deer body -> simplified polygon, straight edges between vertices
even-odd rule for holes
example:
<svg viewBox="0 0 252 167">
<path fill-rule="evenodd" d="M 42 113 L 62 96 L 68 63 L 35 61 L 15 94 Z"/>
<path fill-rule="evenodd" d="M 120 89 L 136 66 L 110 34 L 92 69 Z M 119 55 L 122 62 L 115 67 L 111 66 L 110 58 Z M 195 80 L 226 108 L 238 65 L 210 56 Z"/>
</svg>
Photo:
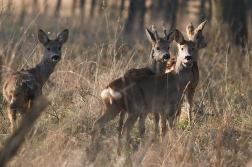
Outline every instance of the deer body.
<svg viewBox="0 0 252 167">
<path fill-rule="evenodd" d="M 202 33 L 204 27 L 207 21 L 203 21 L 198 27 L 194 29 L 192 23 L 188 23 L 187 27 L 186 28 L 187 36 L 188 36 L 190 41 L 192 41 L 196 44 L 195 51 L 193 58 L 193 65 L 191 70 L 192 74 L 190 79 L 190 83 L 185 91 L 185 96 L 188 102 L 189 107 L 185 110 L 186 109 L 182 108 L 183 112 L 180 118 L 181 119 L 183 119 L 183 114 L 184 112 L 188 114 L 189 124 L 191 124 L 192 117 L 191 112 L 192 114 L 193 99 L 195 91 L 196 88 L 199 82 L 199 78 L 198 61 L 198 53 L 199 51 L 207 46 L 207 44 L 204 39 L 204 37 Z M 173 58 L 168 61 L 167 66 L 166 73 L 172 72 L 174 70 L 174 66 L 176 62 L 176 59 Z"/>
<path fill-rule="evenodd" d="M 164 74 L 166 69 L 167 60 L 171 59 L 170 58 L 169 45 L 173 40 L 174 39 L 174 35 L 173 31 L 171 32 L 167 35 L 165 28 L 163 24 L 163 29 L 165 37 L 161 39 L 158 35 L 157 30 L 152 26 L 153 33 L 147 29 L 146 30 L 146 35 L 148 39 L 151 43 L 152 44 L 152 48 L 148 63 L 146 67 L 145 68 L 135 69 L 131 69 L 124 74 L 124 77 L 141 76 L 150 76 L 160 74 Z M 123 126 L 123 121 L 125 117 L 126 112 L 122 111 L 120 114 L 118 124 L 118 141 L 120 141 L 122 128 Z"/>
<path fill-rule="evenodd" d="M 152 111 L 162 113 L 162 118 L 165 118 L 162 126 L 163 130 L 163 134 L 165 134 L 166 128 L 166 119 L 168 116 L 168 121 L 170 126 L 172 126 L 174 117 L 175 111 L 183 92 L 185 87 L 189 80 L 190 76 L 192 63 L 191 59 L 191 55 L 193 55 L 194 49 L 194 43 L 192 42 L 185 41 L 181 33 L 176 28 L 175 33 L 175 40 L 181 47 L 185 48 L 179 51 L 182 53 L 178 57 L 176 64 L 176 69 L 174 72 L 152 76 L 138 77 L 126 77 L 120 78 L 116 80 L 111 83 L 102 91 L 101 95 L 104 105 L 102 115 L 94 124 L 91 134 L 94 138 L 95 133 L 108 122 L 113 119 L 123 110 L 127 112 L 128 117 L 123 128 L 122 133 L 127 142 L 130 138 L 130 132 L 135 122 L 140 114 L 146 115 Z M 140 117 L 141 121 L 140 122 L 144 124 L 145 117 Z"/>
<path fill-rule="evenodd" d="M 30 107 L 35 99 L 42 95 L 42 88 L 45 83 L 53 72 L 56 65 L 61 59 L 61 50 L 62 44 L 66 42 L 68 37 L 68 30 L 66 29 L 59 35 L 57 39 L 54 40 L 50 40 L 45 33 L 41 30 L 38 31 L 38 38 L 41 43 L 44 44 L 44 55 L 42 61 L 34 68 L 29 69 L 25 70 L 23 69 L 19 71 L 12 74 L 8 77 L 6 79 L 3 86 L 3 94 L 8 104 L 7 108 L 8 112 L 8 116 L 10 120 L 11 124 L 11 132 L 13 132 L 16 127 L 16 115 L 19 111 L 22 115 L 27 114 Z"/>
</svg>

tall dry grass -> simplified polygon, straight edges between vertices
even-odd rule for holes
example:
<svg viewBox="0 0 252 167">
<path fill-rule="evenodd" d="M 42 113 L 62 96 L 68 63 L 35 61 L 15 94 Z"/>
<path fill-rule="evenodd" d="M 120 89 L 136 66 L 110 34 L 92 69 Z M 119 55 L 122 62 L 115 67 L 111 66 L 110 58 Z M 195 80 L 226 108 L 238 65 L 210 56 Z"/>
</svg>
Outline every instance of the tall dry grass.
<svg viewBox="0 0 252 167">
<path fill-rule="evenodd" d="M 232 48 L 229 41 L 225 41 L 225 37 L 213 36 L 209 34 L 209 23 L 203 33 L 210 45 L 199 53 L 200 82 L 195 95 L 194 108 L 194 127 L 188 128 L 186 122 L 177 125 L 173 132 L 169 132 L 164 143 L 151 143 L 150 139 L 153 134 L 153 119 L 151 115 L 146 119 L 146 134 L 137 152 L 133 152 L 129 149 L 120 156 L 117 155 L 117 142 L 116 138 L 117 130 L 116 119 L 109 123 L 102 132 L 97 151 L 95 155 L 90 155 L 86 148 L 90 144 L 88 133 L 93 123 L 101 114 L 102 104 L 100 98 L 100 91 L 111 81 L 123 75 L 125 71 L 133 67 L 139 68 L 145 65 L 149 56 L 151 47 L 143 33 L 138 35 L 134 34 L 122 35 L 124 20 L 117 18 L 110 18 L 104 10 L 101 18 L 80 21 L 81 18 L 64 15 L 57 18 L 38 12 L 27 14 L 24 25 L 17 25 L 17 12 L 18 6 L 15 6 L 14 11 L 10 14 L 16 17 L 8 16 L 1 20 L 0 33 L 1 37 L 0 44 L 0 52 L 3 60 L 2 71 L 3 78 L 11 72 L 21 69 L 35 66 L 42 57 L 42 46 L 37 39 L 37 30 L 42 29 L 49 34 L 50 38 L 56 37 L 57 33 L 66 28 L 70 31 L 69 39 L 63 47 L 63 59 L 59 62 L 55 71 L 43 88 L 43 92 L 50 102 L 50 104 L 37 121 L 30 131 L 20 149 L 7 166 L 127 166 L 243 166 L 251 166 L 251 152 L 252 144 L 251 136 L 252 124 L 251 101 L 252 97 L 251 74 L 251 58 L 252 54 L 248 46 L 244 54 L 239 48 Z M 7 115 L 4 100 L 0 106 L 2 111 L 0 127 L 0 140 L 3 146 L 8 137 L 10 124 Z M 135 127 L 132 132 L 132 137 L 138 142 L 138 133 Z M 223 40 L 222 45 L 215 45 L 215 40 Z M 185 35 L 185 27 L 178 25 L 181 30 Z M 175 44 L 172 49 L 173 56 L 176 52 Z M 90 156 L 94 156 L 96 160 L 90 161 Z M 157 28 L 161 30 L 161 26 L 156 25 Z"/>
</svg>

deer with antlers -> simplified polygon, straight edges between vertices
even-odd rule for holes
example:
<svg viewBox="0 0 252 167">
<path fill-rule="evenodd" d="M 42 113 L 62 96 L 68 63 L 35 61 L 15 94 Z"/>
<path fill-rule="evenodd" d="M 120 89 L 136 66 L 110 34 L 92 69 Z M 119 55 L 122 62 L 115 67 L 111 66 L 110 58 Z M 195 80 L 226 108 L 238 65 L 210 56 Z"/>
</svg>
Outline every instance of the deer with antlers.
<svg viewBox="0 0 252 167">
<path fill-rule="evenodd" d="M 170 73 L 151 76 L 129 77 L 122 77 L 110 83 L 101 93 L 103 104 L 102 116 L 95 121 L 91 133 L 92 141 L 96 141 L 95 136 L 98 130 L 102 128 L 105 124 L 113 119 L 123 110 L 127 112 L 128 116 L 122 131 L 124 141 L 130 142 L 130 132 L 135 122 L 141 113 L 140 121 L 142 124 L 139 128 L 139 132 L 144 125 L 144 121 L 148 113 L 153 111 L 161 114 L 161 120 L 162 136 L 164 136 L 166 132 L 166 119 L 168 118 L 169 127 L 172 129 L 175 112 L 184 90 L 190 78 L 191 73 L 192 61 L 195 49 L 195 44 L 191 41 L 186 41 L 178 29 L 174 29 L 174 38 L 178 45 L 178 55 L 174 71 Z"/>
<path fill-rule="evenodd" d="M 205 21 L 200 24 L 195 29 L 192 23 L 188 23 L 186 27 L 187 37 L 188 35 L 189 40 L 194 42 L 196 44 L 195 48 L 195 52 L 193 58 L 192 74 L 190 79 L 190 83 L 185 91 L 185 95 L 189 107 L 188 108 L 184 107 L 182 109 L 182 114 L 180 109 L 179 113 L 178 111 L 178 116 L 180 116 L 180 120 L 182 120 L 184 117 L 183 113 L 187 113 L 189 121 L 189 125 L 191 125 L 192 119 L 192 113 L 193 99 L 195 91 L 196 88 L 199 82 L 199 78 L 198 61 L 198 53 L 199 51 L 207 46 L 207 44 L 204 39 L 204 37 L 202 33 L 204 27 L 207 21 Z M 167 64 L 166 73 L 170 73 L 171 72 L 175 69 L 176 59 L 177 58 L 172 58 L 174 59 L 170 59 Z M 185 105 L 186 104 L 182 105 L 185 106 Z M 181 117 L 180 115 L 181 113 Z"/>
<path fill-rule="evenodd" d="M 137 69 L 131 69 L 124 74 L 124 77 L 141 76 L 150 76 L 160 74 L 164 74 L 166 70 L 167 62 L 170 58 L 170 54 L 169 49 L 170 49 L 169 45 L 174 39 L 174 34 L 172 30 L 168 35 L 166 29 L 163 23 L 162 24 L 164 33 L 164 37 L 160 38 L 157 31 L 153 24 L 152 29 L 153 33 L 149 30 L 146 27 L 146 35 L 149 41 L 151 42 L 152 46 L 151 52 L 147 66 L 143 68 Z M 126 112 L 125 111 L 121 111 L 119 118 L 118 125 L 118 140 L 120 140 L 122 131 L 123 123 L 123 121 L 125 117 Z"/>
<path fill-rule="evenodd" d="M 53 72 L 57 63 L 61 60 L 61 50 L 62 44 L 66 42 L 68 38 L 69 31 L 66 28 L 62 33 L 61 32 L 55 40 L 50 40 L 46 34 L 41 30 L 38 31 L 38 38 L 40 42 L 44 45 L 44 55 L 41 62 L 35 67 L 25 70 L 23 69 L 12 74 L 8 77 L 6 79 L 3 86 L 3 94 L 8 104 L 7 108 L 8 112 L 8 116 L 11 123 L 11 130 L 12 134 L 16 126 L 16 115 L 18 111 L 22 115 L 28 114 L 29 108 L 33 105 L 33 101 L 42 95 L 42 87 L 48 79 Z"/>
</svg>

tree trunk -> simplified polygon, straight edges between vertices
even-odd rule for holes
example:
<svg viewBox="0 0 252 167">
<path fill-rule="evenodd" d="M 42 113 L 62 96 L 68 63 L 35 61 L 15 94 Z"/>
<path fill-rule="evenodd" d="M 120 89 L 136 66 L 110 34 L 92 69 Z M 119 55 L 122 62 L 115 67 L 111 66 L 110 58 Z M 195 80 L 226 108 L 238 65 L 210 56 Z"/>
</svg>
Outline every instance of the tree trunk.
<svg viewBox="0 0 252 167">
<path fill-rule="evenodd" d="M 121 16 L 124 10 L 124 4 L 125 6 L 124 2 L 125 4 L 125 0 L 121 0 L 120 9 L 120 14 Z"/>
<path fill-rule="evenodd" d="M 169 32 L 175 28 L 176 26 L 176 24 L 177 18 L 176 18 L 178 10 L 178 1 L 170 0 L 166 0 L 164 6 L 165 6 L 164 10 L 165 8 L 164 13 L 164 18 L 166 22 L 170 23 L 171 26 L 170 27 Z"/>
<path fill-rule="evenodd" d="M 71 12 L 72 16 L 75 16 L 76 6 L 76 2 L 78 1 L 74 0 L 73 0 Z"/>
<path fill-rule="evenodd" d="M 97 0 L 92 0 L 91 3 L 90 16 L 90 18 L 93 18 L 94 16 L 94 12 L 96 1 Z"/>
<path fill-rule="evenodd" d="M 22 0 L 21 5 L 21 10 L 19 20 L 19 24 L 22 25 L 23 25 L 25 19 L 26 11 L 26 5 L 25 0 Z"/>
<path fill-rule="evenodd" d="M 218 36 L 219 38 L 219 35 L 227 34 L 228 41 L 232 41 L 232 43 L 239 46 L 240 45 L 243 49 L 246 45 L 248 36 L 247 26 L 245 5 L 244 0 L 212 0 L 212 22 L 213 30 L 212 34 L 215 34 L 215 32 L 219 32 Z"/>
<path fill-rule="evenodd" d="M 59 15 L 59 13 L 61 5 L 61 0 L 58 0 L 57 3 L 55 10 L 55 16 L 58 17 Z"/>
<path fill-rule="evenodd" d="M 125 34 L 131 33 L 133 29 L 134 21 L 135 21 L 138 14 L 139 14 L 138 25 L 140 30 L 143 30 L 144 20 L 145 10 L 146 12 L 145 4 L 145 0 L 140 0 L 136 1 L 132 0 L 130 2 L 129 12 L 125 25 L 124 33 L 127 33 Z"/>
<path fill-rule="evenodd" d="M 80 0 L 80 5 L 81 17 L 82 21 L 83 20 L 84 14 L 84 8 L 85 0 Z"/>
</svg>

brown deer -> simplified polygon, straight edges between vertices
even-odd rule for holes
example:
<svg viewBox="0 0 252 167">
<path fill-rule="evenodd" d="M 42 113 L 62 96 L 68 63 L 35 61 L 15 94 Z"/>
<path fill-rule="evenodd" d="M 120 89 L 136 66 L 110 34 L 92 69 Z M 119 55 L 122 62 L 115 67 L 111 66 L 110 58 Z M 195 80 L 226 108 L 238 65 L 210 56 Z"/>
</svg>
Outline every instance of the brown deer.
<svg viewBox="0 0 252 167">
<path fill-rule="evenodd" d="M 162 136 L 164 136 L 166 132 L 166 118 L 168 118 L 170 129 L 172 126 L 175 112 L 181 97 L 184 89 L 190 78 L 192 63 L 192 61 L 195 49 L 195 44 L 191 41 L 186 41 L 178 29 L 174 30 L 175 41 L 177 42 L 179 50 L 174 72 L 152 76 L 130 77 L 123 77 L 116 80 L 109 84 L 101 93 L 103 104 L 102 116 L 95 121 L 91 133 L 92 141 L 96 141 L 95 136 L 96 132 L 104 126 L 105 124 L 113 119 L 123 110 L 127 112 L 128 116 L 122 131 L 125 141 L 130 142 L 130 132 L 135 122 L 140 114 L 145 116 L 140 117 L 140 123 L 142 123 L 139 130 L 141 132 L 144 125 L 144 121 L 148 113 L 152 111 L 159 113 L 161 113 L 161 120 Z"/>
<path fill-rule="evenodd" d="M 32 68 L 25 70 L 23 69 L 14 73 L 7 77 L 3 86 L 3 94 L 8 104 L 7 108 L 8 112 L 8 116 L 11 123 L 11 130 L 12 134 L 16 126 L 16 115 L 18 111 L 22 115 L 27 114 L 32 104 L 33 106 L 33 101 L 37 99 L 38 97 L 42 95 L 42 87 L 48 79 L 53 72 L 57 63 L 61 60 L 61 50 L 62 44 L 66 42 L 68 38 L 69 31 L 66 29 L 54 40 L 50 40 L 46 34 L 41 30 L 38 31 L 38 38 L 40 42 L 44 45 L 44 55 L 41 62 L 34 68 Z"/>
<path fill-rule="evenodd" d="M 149 41 L 151 42 L 152 46 L 151 52 L 147 66 L 143 68 L 137 69 L 131 69 L 124 74 L 124 77 L 141 76 L 150 76 L 160 74 L 164 74 L 166 69 L 167 63 L 167 62 L 170 58 L 169 45 L 173 40 L 174 38 L 174 34 L 172 30 L 167 36 L 167 31 L 164 25 L 165 24 L 162 24 L 164 33 L 164 37 L 160 38 L 157 31 L 153 24 L 152 29 L 153 33 L 149 30 L 146 27 L 146 35 Z M 123 125 L 123 121 L 125 117 L 126 112 L 125 111 L 121 111 L 119 118 L 118 125 L 118 138 L 120 141 L 121 135 L 121 133 Z"/>
<path fill-rule="evenodd" d="M 186 27 L 187 37 L 188 35 L 189 40 L 194 42 L 196 44 L 195 51 L 195 56 L 194 54 L 193 59 L 192 74 L 190 79 L 190 83 L 185 91 L 185 96 L 187 100 L 189 106 L 187 109 L 183 108 L 182 109 L 183 112 L 179 119 L 182 119 L 183 117 L 183 113 L 186 113 L 188 114 L 189 124 L 190 126 L 192 121 L 192 116 L 191 114 L 192 110 L 194 93 L 199 81 L 199 72 L 197 62 L 198 58 L 198 54 L 199 50 L 204 48 L 208 45 L 207 44 L 204 39 L 204 37 L 202 33 L 204 27 L 207 21 L 203 21 L 198 27 L 194 29 L 194 27 L 192 23 L 188 23 Z M 176 60 L 175 58 L 168 60 L 167 66 L 166 73 L 168 73 L 174 70 L 175 66 Z M 178 114 L 179 116 L 181 113 L 181 111 L 179 111 Z"/>
</svg>

